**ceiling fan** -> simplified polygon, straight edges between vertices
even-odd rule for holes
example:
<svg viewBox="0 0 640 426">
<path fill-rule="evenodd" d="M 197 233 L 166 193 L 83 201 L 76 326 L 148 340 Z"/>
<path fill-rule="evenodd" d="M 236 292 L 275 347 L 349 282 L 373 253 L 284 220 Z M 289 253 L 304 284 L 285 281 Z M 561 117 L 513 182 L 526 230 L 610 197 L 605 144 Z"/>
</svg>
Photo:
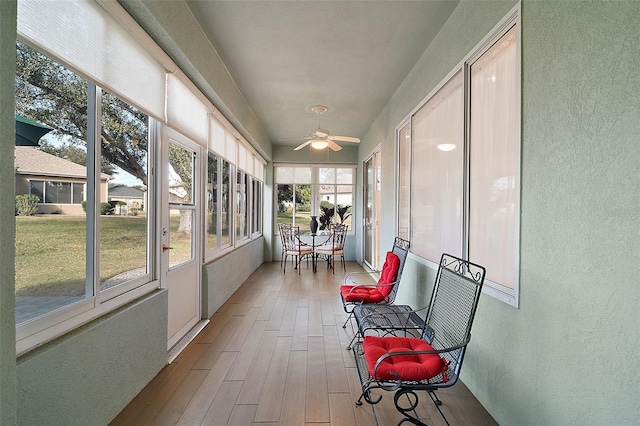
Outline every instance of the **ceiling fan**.
<svg viewBox="0 0 640 426">
<path fill-rule="evenodd" d="M 327 111 L 327 108 L 323 106 L 313 106 L 310 110 L 318 115 L 318 128 L 310 133 L 310 135 L 306 137 L 307 141 L 293 149 L 295 150 L 299 150 L 309 145 L 313 148 L 319 150 L 328 147 L 334 151 L 339 151 L 343 148 L 334 141 L 338 141 L 359 143 L 360 139 L 356 137 L 340 136 L 331 135 L 328 130 L 322 129 L 320 125 L 320 115 Z"/>
</svg>

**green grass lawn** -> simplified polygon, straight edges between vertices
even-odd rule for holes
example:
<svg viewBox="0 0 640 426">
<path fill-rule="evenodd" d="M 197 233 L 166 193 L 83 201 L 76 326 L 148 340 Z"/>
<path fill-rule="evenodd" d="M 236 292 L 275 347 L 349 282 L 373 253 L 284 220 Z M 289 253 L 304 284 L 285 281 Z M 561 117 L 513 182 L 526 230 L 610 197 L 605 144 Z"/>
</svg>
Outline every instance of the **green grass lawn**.
<svg viewBox="0 0 640 426">
<path fill-rule="evenodd" d="M 86 278 L 86 218 L 82 216 L 50 215 L 49 216 L 16 217 L 16 296 L 77 296 L 85 294 Z M 145 215 L 138 216 L 101 216 L 100 221 L 100 270 L 101 282 L 125 272 L 142 269 L 143 274 L 147 261 L 147 228 Z M 190 239 L 182 234 L 172 232 L 170 245 L 176 248 L 176 253 L 188 251 Z M 176 222 L 175 229 L 180 218 L 171 216 L 171 223 Z"/>
<path fill-rule="evenodd" d="M 311 216 L 310 212 L 297 212 L 295 216 L 295 226 L 299 226 L 301 231 L 309 231 L 309 225 Z M 293 220 L 293 214 L 290 212 L 280 212 L 277 216 L 277 223 L 287 223 L 291 224 Z"/>
</svg>

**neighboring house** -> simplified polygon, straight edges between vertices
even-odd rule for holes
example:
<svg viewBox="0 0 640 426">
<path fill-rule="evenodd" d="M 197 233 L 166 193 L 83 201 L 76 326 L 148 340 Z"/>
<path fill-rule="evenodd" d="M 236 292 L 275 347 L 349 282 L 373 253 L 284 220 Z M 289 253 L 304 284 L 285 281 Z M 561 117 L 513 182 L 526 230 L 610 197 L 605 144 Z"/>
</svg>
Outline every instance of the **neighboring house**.
<svg viewBox="0 0 640 426">
<path fill-rule="evenodd" d="M 134 208 L 139 211 L 143 211 L 146 204 L 146 191 L 137 188 L 124 185 L 116 185 L 108 189 L 108 200 L 110 203 L 115 202 L 124 202 L 126 205 L 115 205 L 115 214 L 127 214 L 132 213 L 131 209 Z"/>
<path fill-rule="evenodd" d="M 32 147 L 19 146 L 15 147 L 15 189 L 16 195 L 25 194 L 37 195 L 40 200 L 37 213 L 85 214 L 81 204 L 86 199 L 86 167 L 44 152 Z M 107 202 L 107 183 L 111 176 L 107 174 L 101 173 L 100 202 Z"/>
</svg>

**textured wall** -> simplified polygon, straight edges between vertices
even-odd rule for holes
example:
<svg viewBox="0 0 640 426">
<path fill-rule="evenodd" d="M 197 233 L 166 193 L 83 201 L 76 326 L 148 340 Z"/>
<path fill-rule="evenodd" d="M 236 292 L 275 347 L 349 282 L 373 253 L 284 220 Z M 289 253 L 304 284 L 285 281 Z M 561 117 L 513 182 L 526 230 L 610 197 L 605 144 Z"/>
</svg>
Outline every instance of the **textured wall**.
<svg viewBox="0 0 640 426">
<path fill-rule="evenodd" d="M 0 390 L 0 424 L 14 424 L 16 419 L 16 411 L 15 326 L 15 271 L 14 266 L 15 246 L 13 242 L 15 238 L 14 164 L 13 165 L 15 140 L 14 89 L 15 61 L 3 59 L 15 56 L 16 14 L 16 0 L 0 2 L 0 59 L 0 95 L 0 181 L 4 183 L 0 188 Z"/>
<path fill-rule="evenodd" d="M 640 263 L 640 190 L 640 2 L 568 2 L 524 0 L 522 4 L 522 168 L 520 302 L 519 310 L 485 295 L 481 299 L 462 379 L 500 424 L 534 425 L 551 424 L 637 424 L 640 414 L 640 355 L 640 290 L 636 272 Z M 461 2 L 450 20 L 410 74 L 367 135 L 364 147 L 383 141 L 383 193 L 393 193 L 393 152 L 393 129 L 509 10 L 514 2 Z M 397 300 L 423 306 L 434 274 L 413 257 L 409 258 Z M 394 206 L 383 206 L 383 247 L 393 237 Z"/>
<path fill-rule="evenodd" d="M 264 238 L 259 238 L 246 244 L 211 263 L 204 266 L 203 275 L 203 282 L 206 283 L 202 297 L 203 301 L 203 313 L 207 313 L 207 317 L 211 317 L 220 307 L 264 261 L 264 248 L 265 242 Z"/>
<path fill-rule="evenodd" d="M 27 425 L 69 426 L 74 425 L 82 426 L 108 424 L 166 364 L 167 320 L 168 291 L 159 290 L 78 329 L 51 343 L 29 353 L 18 360 L 18 424 Z"/>
</svg>

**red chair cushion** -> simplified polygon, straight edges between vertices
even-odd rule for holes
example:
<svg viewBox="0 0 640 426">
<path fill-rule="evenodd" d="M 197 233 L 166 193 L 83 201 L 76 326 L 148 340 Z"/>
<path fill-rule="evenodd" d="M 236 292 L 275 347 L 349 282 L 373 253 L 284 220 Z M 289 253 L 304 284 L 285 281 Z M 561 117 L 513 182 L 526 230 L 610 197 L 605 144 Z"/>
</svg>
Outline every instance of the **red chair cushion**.
<svg viewBox="0 0 640 426">
<path fill-rule="evenodd" d="M 437 354 L 423 354 L 395 356 L 390 356 L 380 363 L 374 377 L 375 365 L 379 358 L 387 353 L 396 352 L 428 351 L 433 350 L 432 346 L 419 338 L 365 336 L 363 343 L 364 353 L 370 375 L 377 380 L 390 380 L 417 381 L 429 379 L 442 373 L 444 382 L 448 381 L 447 373 L 448 362 Z"/>
<path fill-rule="evenodd" d="M 385 300 L 386 296 L 377 287 L 373 287 L 342 285 L 340 289 L 343 298 L 345 302 L 350 302 L 379 303 Z"/>
<path fill-rule="evenodd" d="M 390 285 L 385 285 L 393 283 L 396 279 L 397 275 L 400 265 L 400 259 L 395 253 L 391 252 L 387 252 L 385 262 L 382 269 L 380 277 L 378 281 L 378 289 L 386 298 L 394 287 Z"/>
</svg>

